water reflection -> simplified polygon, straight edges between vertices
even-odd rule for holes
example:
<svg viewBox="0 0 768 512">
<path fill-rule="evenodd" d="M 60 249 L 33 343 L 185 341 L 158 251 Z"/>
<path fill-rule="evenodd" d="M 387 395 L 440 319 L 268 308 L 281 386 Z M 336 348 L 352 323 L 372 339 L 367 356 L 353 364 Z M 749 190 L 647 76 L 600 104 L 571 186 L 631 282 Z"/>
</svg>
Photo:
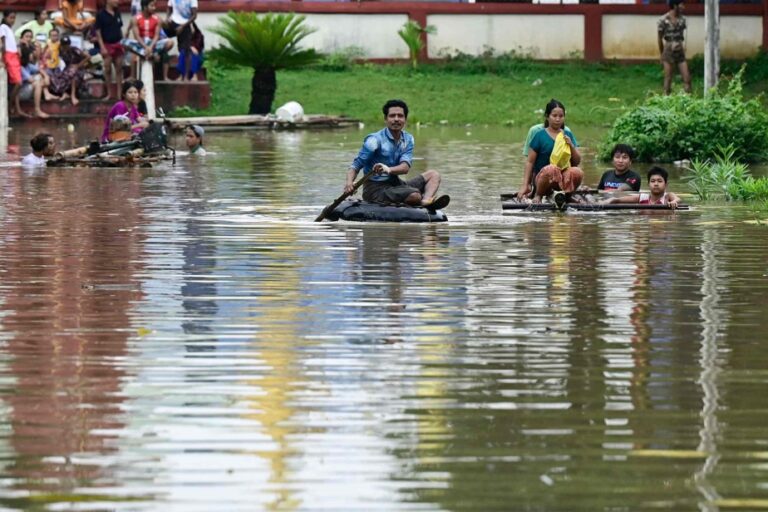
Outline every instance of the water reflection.
<svg viewBox="0 0 768 512">
<path fill-rule="evenodd" d="M 5 480 L 0 496 L 3 507 L 153 510 L 164 507 L 191 510 L 227 509 L 544 510 L 714 509 L 766 496 L 763 386 L 766 357 L 761 334 L 768 326 L 764 228 L 745 224 L 746 210 L 711 208 L 665 215 L 560 214 L 503 216 L 494 197 L 517 186 L 522 168 L 510 163 L 505 134 L 470 141 L 461 133 L 421 130 L 415 171 L 438 167 L 453 198 L 449 224 L 425 226 L 310 222 L 340 191 L 346 166 L 360 144 L 360 132 L 210 134 L 205 143 L 216 155 L 143 170 L 46 169 L 30 172 L 4 165 L 0 199 L 0 442 Z M 587 174 L 599 176 L 601 166 L 587 162 Z"/>
<path fill-rule="evenodd" d="M 103 489 L 122 486 L 105 461 L 116 452 L 116 435 L 124 426 L 125 397 L 122 383 L 128 373 L 121 363 L 127 356 L 131 304 L 142 299 L 141 284 L 136 274 L 141 270 L 142 234 L 142 212 L 137 200 L 141 197 L 141 175 L 130 173 L 105 179 L 96 187 L 84 187 L 76 173 L 11 171 L 4 175 L 3 218 L 0 270 L 3 275 L 2 289 L 3 393 L 6 413 L 3 455 L 5 484 L 1 499 L 7 506 L 29 504 L 27 493 L 103 495 Z"/>
</svg>

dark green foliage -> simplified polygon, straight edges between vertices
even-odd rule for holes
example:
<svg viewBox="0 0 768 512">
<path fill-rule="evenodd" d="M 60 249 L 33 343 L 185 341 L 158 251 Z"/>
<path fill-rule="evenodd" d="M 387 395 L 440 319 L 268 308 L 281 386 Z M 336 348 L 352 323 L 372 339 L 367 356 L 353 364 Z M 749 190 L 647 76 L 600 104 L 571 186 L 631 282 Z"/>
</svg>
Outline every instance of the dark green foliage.
<svg viewBox="0 0 768 512">
<path fill-rule="evenodd" d="M 742 60 L 722 60 L 720 64 L 720 73 L 722 77 L 732 77 L 738 74 L 743 67 L 747 68 L 743 74 L 743 78 L 745 85 L 754 85 L 764 91 L 768 82 L 768 51 L 761 50 L 753 56 Z M 689 61 L 691 72 L 695 75 L 703 75 L 704 69 L 704 61 L 703 56 L 698 55 Z"/>
<path fill-rule="evenodd" d="M 356 65 L 357 61 L 365 56 L 365 49 L 355 46 L 351 46 L 326 55 L 316 64 L 312 67 L 319 70 L 335 72 L 348 71 Z"/>
<path fill-rule="evenodd" d="M 733 146 L 736 161 L 759 161 L 768 159 L 768 116 L 758 97 L 745 101 L 742 91 L 742 70 L 731 80 L 702 98 L 689 95 L 651 96 L 641 105 L 631 110 L 617 119 L 600 150 L 600 156 L 606 160 L 610 158 L 610 150 L 617 142 L 631 144 L 637 152 L 637 161 L 670 161 L 684 159 L 696 159 L 705 160 L 714 157 L 718 146 Z"/>
<path fill-rule="evenodd" d="M 444 71 L 463 74 L 482 74 L 513 75 L 522 71 L 529 71 L 541 68 L 541 65 L 525 54 L 513 51 L 496 54 L 493 48 L 486 47 L 483 53 L 477 57 L 457 51 L 452 54 L 444 54 L 440 56 L 443 60 L 435 65 L 435 68 Z"/>
<path fill-rule="evenodd" d="M 253 72 L 251 79 L 251 100 L 248 110 L 249 114 L 266 114 L 270 112 L 277 87 L 276 70 L 297 68 L 315 63 L 322 57 L 312 48 L 306 49 L 300 47 L 300 42 L 315 30 L 304 25 L 305 17 L 290 13 L 273 13 L 261 14 L 253 12 L 230 12 L 221 19 L 221 26 L 211 29 L 226 41 L 223 45 L 211 52 L 215 61 L 228 66 L 252 68 Z"/>
<path fill-rule="evenodd" d="M 273 13 L 261 14 L 253 12 L 230 12 L 221 19 L 221 26 L 211 29 L 225 40 L 226 44 L 215 50 L 215 59 L 221 63 L 258 69 L 285 69 L 302 67 L 316 62 L 322 56 L 313 49 L 304 49 L 299 46 L 301 41 L 316 30 L 304 25 L 305 17 L 290 13 Z"/>
</svg>

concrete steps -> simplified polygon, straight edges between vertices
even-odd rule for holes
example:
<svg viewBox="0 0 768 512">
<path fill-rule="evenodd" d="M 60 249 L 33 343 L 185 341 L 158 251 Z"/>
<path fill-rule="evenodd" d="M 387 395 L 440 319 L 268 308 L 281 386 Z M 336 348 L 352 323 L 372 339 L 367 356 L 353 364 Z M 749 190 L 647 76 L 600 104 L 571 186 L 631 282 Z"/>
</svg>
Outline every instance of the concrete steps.
<svg viewBox="0 0 768 512">
<path fill-rule="evenodd" d="M 120 98 L 113 82 L 111 99 L 107 100 L 100 99 L 106 94 L 106 86 L 103 81 L 94 79 L 88 82 L 88 95 L 83 97 L 77 106 L 73 106 L 69 100 L 58 102 L 42 102 L 41 109 L 53 117 L 70 117 L 74 119 L 79 119 L 91 117 L 105 117 L 114 103 Z M 173 81 L 155 81 L 155 101 L 158 108 L 162 107 L 165 112 L 169 113 L 177 107 L 186 106 L 196 109 L 204 109 L 210 107 L 211 94 L 210 89 L 210 83 L 206 81 L 187 82 Z M 22 108 L 29 113 L 33 111 L 31 102 L 22 102 Z M 13 119 L 21 120 L 26 118 L 18 117 Z"/>
</svg>

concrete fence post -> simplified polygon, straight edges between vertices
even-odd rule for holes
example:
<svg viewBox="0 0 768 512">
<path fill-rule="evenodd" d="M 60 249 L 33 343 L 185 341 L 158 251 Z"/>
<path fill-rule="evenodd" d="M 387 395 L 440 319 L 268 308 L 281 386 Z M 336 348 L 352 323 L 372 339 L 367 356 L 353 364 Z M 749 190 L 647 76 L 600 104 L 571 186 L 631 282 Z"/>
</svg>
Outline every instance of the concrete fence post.
<svg viewBox="0 0 768 512">
<path fill-rule="evenodd" d="M 4 132 L 8 129 L 9 125 L 8 84 L 8 77 L 2 57 L 0 57 L 0 131 Z"/>
</svg>

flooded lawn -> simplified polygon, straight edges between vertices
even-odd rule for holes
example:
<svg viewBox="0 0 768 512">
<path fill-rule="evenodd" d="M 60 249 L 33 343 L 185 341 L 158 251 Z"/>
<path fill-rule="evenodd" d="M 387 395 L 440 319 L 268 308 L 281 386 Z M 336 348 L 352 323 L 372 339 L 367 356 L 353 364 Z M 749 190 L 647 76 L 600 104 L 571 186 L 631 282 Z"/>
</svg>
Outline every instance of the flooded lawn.
<svg viewBox="0 0 768 512">
<path fill-rule="evenodd" d="M 22 169 L 6 161 L 0 169 L 0 508 L 22 510 L 554 510 L 583 511 L 768 509 L 768 346 L 768 227 L 753 225 L 750 209 L 705 206 L 678 213 L 502 214 L 497 194 L 517 190 L 522 172 L 521 132 L 427 128 L 416 131 L 416 170 L 439 169 L 452 200 L 446 224 L 420 225 L 313 223 L 312 219 L 343 190 L 344 173 L 366 132 L 209 132 L 205 142 L 212 155 L 147 169 Z M 585 135 L 588 183 L 596 184 L 602 170 Z M 25 155 L 30 131 L 10 135 Z M 675 171 L 671 190 L 685 191 Z M 55 132 L 69 147 L 70 134 Z"/>
</svg>

